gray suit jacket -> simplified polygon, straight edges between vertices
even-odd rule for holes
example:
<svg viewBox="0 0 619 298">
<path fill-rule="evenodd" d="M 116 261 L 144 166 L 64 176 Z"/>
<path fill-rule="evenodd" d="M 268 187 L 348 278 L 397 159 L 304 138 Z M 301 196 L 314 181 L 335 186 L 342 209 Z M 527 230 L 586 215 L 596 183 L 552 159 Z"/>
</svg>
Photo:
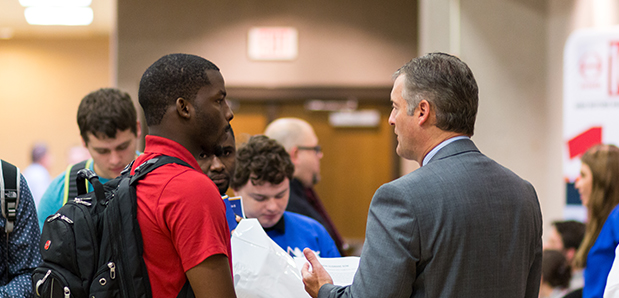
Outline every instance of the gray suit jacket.
<svg viewBox="0 0 619 298">
<path fill-rule="evenodd" d="M 542 239 L 542 217 L 536 193 L 532 185 L 515 174 L 479 152 L 470 139 L 456 141 L 439 150 L 428 164 L 403 177 L 382 186 L 375 193 L 369 211 L 366 233 L 360 264 L 352 285 L 347 287 L 340 287 L 327 284 L 320 288 L 319 297 L 371 297 L 375 298 L 400 297 L 526 297 L 537 298 L 541 275 Z"/>
</svg>

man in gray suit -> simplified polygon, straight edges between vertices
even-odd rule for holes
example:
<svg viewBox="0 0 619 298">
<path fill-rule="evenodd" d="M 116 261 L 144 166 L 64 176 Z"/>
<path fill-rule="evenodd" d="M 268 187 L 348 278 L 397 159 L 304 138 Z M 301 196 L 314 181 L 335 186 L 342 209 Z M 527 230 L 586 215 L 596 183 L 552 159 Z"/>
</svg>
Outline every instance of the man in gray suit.
<svg viewBox="0 0 619 298">
<path fill-rule="evenodd" d="M 397 154 L 404 158 L 417 161 L 422 167 L 409 174 L 382 186 L 375 193 L 369 211 L 365 240 L 359 266 L 352 285 L 344 287 L 334 286 L 330 277 L 310 250 L 304 252 L 312 268 L 307 263 L 302 270 L 305 287 L 312 297 L 476 297 L 538 297 L 541 272 L 542 242 L 542 217 L 536 193 L 532 185 L 481 153 L 470 139 L 473 134 L 478 102 L 478 88 L 472 73 L 466 64 L 457 58 L 443 53 L 433 53 L 412 60 L 394 74 L 395 81 L 391 96 L 393 107 L 389 120 L 398 138 Z"/>
</svg>

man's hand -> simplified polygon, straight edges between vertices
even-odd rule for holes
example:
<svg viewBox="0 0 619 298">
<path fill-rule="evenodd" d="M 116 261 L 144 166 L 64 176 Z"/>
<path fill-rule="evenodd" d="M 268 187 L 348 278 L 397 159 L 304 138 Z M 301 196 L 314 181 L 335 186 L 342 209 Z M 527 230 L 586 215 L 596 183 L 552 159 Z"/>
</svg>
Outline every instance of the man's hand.
<svg viewBox="0 0 619 298">
<path fill-rule="evenodd" d="M 303 282 L 305 286 L 305 290 L 309 293 L 311 297 L 316 298 L 318 297 L 318 293 L 320 289 L 323 285 L 328 283 L 333 284 L 332 278 L 329 274 L 323 267 L 318 260 L 316 256 L 311 249 L 305 248 L 303 252 L 305 256 L 309 263 L 305 263 L 302 269 Z M 310 263 L 313 271 L 310 271 Z"/>
</svg>

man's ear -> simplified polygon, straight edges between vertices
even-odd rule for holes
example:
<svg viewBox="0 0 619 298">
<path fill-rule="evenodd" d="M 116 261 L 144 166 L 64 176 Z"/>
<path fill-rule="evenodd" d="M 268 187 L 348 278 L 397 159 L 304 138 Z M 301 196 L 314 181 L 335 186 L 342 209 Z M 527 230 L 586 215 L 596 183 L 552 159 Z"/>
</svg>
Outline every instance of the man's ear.
<svg viewBox="0 0 619 298">
<path fill-rule="evenodd" d="M 293 164 L 296 165 L 298 159 L 299 151 L 300 151 L 297 146 L 293 146 L 295 147 L 292 147 L 289 154 L 290 156 L 290 158 Z"/>
<path fill-rule="evenodd" d="M 565 249 L 564 253 L 568 261 L 571 262 L 573 259 L 576 253 L 576 249 L 574 248 L 567 248 L 569 249 Z"/>
<path fill-rule="evenodd" d="M 418 105 L 416 109 L 418 113 L 417 117 L 418 123 L 420 126 L 427 122 L 429 120 L 430 116 L 430 103 L 426 100 L 421 100 Z"/>
<path fill-rule="evenodd" d="M 191 115 L 193 111 L 193 107 L 189 101 L 181 97 L 178 97 L 176 101 L 176 110 L 180 117 L 186 119 L 192 118 L 191 117 Z"/>
<path fill-rule="evenodd" d="M 137 120 L 136 123 L 136 138 L 139 138 L 141 135 L 141 124 L 139 120 Z"/>
</svg>

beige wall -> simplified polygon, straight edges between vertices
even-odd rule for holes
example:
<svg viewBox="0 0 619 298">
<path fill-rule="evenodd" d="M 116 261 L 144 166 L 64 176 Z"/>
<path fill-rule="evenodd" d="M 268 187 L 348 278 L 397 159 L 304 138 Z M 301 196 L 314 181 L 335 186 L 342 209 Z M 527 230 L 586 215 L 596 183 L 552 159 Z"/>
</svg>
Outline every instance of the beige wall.
<svg viewBox="0 0 619 298">
<path fill-rule="evenodd" d="M 565 206 L 566 190 L 562 167 L 563 131 L 563 91 L 563 50 L 569 34 L 576 28 L 569 24 L 575 13 L 573 0 L 549 0 L 548 5 L 549 15 L 547 21 L 547 49 L 545 57 L 547 69 L 545 82 L 547 90 L 546 103 L 547 132 L 548 144 L 545 150 L 548 157 L 548 166 L 549 170 L 546 179 L 546 183 L 553 192 L 542 200 L 545 228 L 550 228 L 550 224 L 554 221 L 563 219 L 563 210 Z"/>
<path fill-rule="evenodd" d="M 78 39 L 26 39 L 0 40 L 0 110 L 3 114 L 0 118 L 0 139 L 3 143 L 0 147 L 0 157 L 9 161 L 24 169 L 30 162 L 30 152 L 33 142 L 46 141 L 55 160 L 51 175 L 56 175 L 63 171 L 66 166 L 66 152 L 72 146 L 81 145 L 76 119 L 77 108 L 81 98 L 94 89 L 110 86 L 108 38 L 104 36 Z"/>
<path fill-rule="evenodd" d="M 307 2 L 278 0 L 264 1 L 249 0 L 239 1 L 204 1 L 194 0 L 175 3 L 172 10 L 167 1 L 122 1 L 118 3 L 118 64 L 118 85 L 136 96 L 140 77 L 145 69 L 160 57 L 168 53 L 181 52 L 196 54 L 211 60 L 220 67 L 228 86 L 288 87 L 295 86 L 391 86 L 391 74 L 401 65 L 412 58 L 416 51 L 416 4 L 408 0 L 351 2 L 320 0 Z M 296 60 L 289 62 L 251 62 L 247 56 L 247 32 L 253 26 L 292 26 L 297 28 L 299 33 L 299 54 Z"/>
<path fill-rule="evenodd" d="M 481 151 L 533 184 L 536 189 L 541 205 L 553 197 L 561 197 L 561 188 L 557 189 L 561 176 L 551 166 L 553 160 L 561 158 L 559 149 L 555 153 L 547 148 L 557 149 L 557 145 L 549 137 L 549 126 L 546 79 L 547 23 L 548 12 L 545 2 L 525 0 L 509 1 L 477 0 L 473 1 L 462 1 L 461 56 L 469 65 L 475 74 L 480 90 L 480 102 L 475 134 L 473 138 Z M 545 207 L 542 212 L 547 218 Z"/>
</svg>

